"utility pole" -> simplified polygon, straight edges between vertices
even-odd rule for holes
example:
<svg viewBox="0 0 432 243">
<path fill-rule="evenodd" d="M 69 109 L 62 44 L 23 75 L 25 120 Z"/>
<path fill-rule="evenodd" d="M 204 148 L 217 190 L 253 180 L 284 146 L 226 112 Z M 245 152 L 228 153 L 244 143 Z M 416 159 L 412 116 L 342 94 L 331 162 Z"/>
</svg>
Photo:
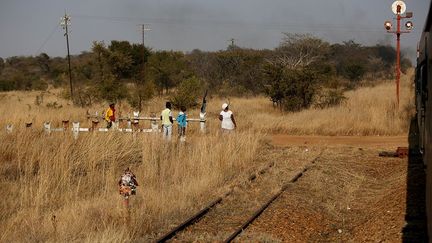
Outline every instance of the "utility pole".
<svg viewBox="0 0 432 243">
<path fill-rule="evenodd" d="M 148 31 L 152 30 L 150 28 L 146 28 L 147 24 L 141 24 L 138 26 L 141 26 L 142 36 L 142 46 L 145 47 L 145 31 Z"/>
<path fill-rule="evenodd" d="M 145 55 L 145 31 L 149 31 L 151 30 L 150 28 L 146 28 L 147 25 L 145 24 L 141 24 L 138 26 L 141 26 L 142 36 L 142 50 L 143 66 L 143 78 L 144 76 L 144 71 L 145 61 L 144 63 Z"/>
<path fill-rule="evenodd" d="M 139 85 L 143 85 L 145 82 L 145 31 L 149 31 L 151 30 L 150 28 L 146 28 L 146 24 L 140 24 L 142 33 L 142 77 L 141 84 Z M 140 93 L 139 96 L 139 112 L 141 112 L 143 98 Z M 141 83 L 138 80 L 137 84 Z"/>
<path fill-rule="evenodd" d="M 405 22 L 406 31 L 401 31 L 401 20 L 407 18 L 413 18 L 413 12 L 408 12 L 402 17 L 406 10 L 406 5 L 403 1 L 397 0 L 392 5 L 392 10 L 396 17 L 397 24 L 396 31 L 392 30 L 392 21 L 385 21 L 384 26 L 388 33 L 396 34 L 397 45 L 396 52 L 397 57 L 396 64 L 396 91 L 397 103 L 397 107 L 399 107 L 400 85 L 400 71 L 401 73 L 400 66 L 400 37 L 402 33 L 410 33 L 413 27 L 413 23 L 410 21 Z"/>
<path fill-rule="evenodd" d="M 67 15 L 65 10 L 65 14 L 61 19 L 61 24 L 65 32 L 64 36 L 66 37 L 67 49 L 68 68 L 69 74 L 70 92 L 71 98 L 73 103 L 74 103 L 73 86 L 72 81 L 71 66 L 70 57 L 69 40 L 68 36 L 69 34 L 68 29 L 68 25 L 70 25 L 70 16 Z"/>
<path fill-rule="evenodd" d="M 231 42 L 231 46 L 234 47 L 235 45 L 235 40 L 237 39 L 231 38 L 232 39 L 227 40 Z"/>
</svg>

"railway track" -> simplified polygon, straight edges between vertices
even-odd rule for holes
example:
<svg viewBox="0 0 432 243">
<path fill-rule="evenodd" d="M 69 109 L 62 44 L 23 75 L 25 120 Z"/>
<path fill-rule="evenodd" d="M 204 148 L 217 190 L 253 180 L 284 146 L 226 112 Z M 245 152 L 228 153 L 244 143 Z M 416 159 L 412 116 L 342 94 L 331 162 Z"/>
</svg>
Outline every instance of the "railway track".
<svg viewBox="0 0 432 243">
<path fill-rule="evenodd" d="M 254 196 L 253 193 L 246 193 L 243 201 L 239 201 L 233 196 L 235 190 L 233 189 L 212 201 L 202 209 L 170 231 L 159 238 L 155 242 L 164 242 L 171 241 L 175 242 L 190 241 L 216 241 L 231 242 L 249 226 L 254 221 L 293 183 L 303 176 L 306 171 L 319 159 L 323 152 L 322 150 L 318 155 L 311 160 L 300 170 L 288 176 L 289 180 L 285 180 L 281 187 L 269 198 L 266 189 L 261 189 L 260 194 L 265 196 L 259 198 Z M 248 180 L 252 182 L 258 179 L 258 175 L 262 175 L 269 171 L 275 165 L 271 162 L 267 167 L 249 176 Z M 254 206 L 248 208 L 255 208 L 251 210 L 244 210 L 241 206 L 239 210 L 234 209 L 239 205 L 245 204 L 249 202 L 257 201 Z M 215 235 L 217 239 L 196 239 L 196 237 L 208 236 Z M 223 208 L 226 203 L 228 210 L 223 210 L 217 212 L 219 207 Z M 221 227 L 221 224 L 227 225 L 228 229 Z M 280 176 L 286 176 L 283 172 Z M 257 190 L 255 187 L 250 190 Z M 245 215 L 250 215 L 246 219 Z M 234 207 L 231 209 L 230 205 Z M 231 195 L 233 198 L 229 198 Z"/>
</svg>

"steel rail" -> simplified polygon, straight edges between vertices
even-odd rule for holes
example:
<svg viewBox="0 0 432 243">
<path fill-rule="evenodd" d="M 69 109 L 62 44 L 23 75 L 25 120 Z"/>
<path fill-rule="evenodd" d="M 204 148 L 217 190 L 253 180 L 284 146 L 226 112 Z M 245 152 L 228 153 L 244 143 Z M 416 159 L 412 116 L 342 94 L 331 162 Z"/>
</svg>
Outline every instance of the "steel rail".
<svg viewBox="0 0 432 243">
<path fill-rule="evenodd" d="M 288 183 L 284 184 L 278 192 L 264 204 L 245 222 L 233 233 L 223 242 L 227 243 L 231 242 L 241 233 L 254 221 L 284 192 L 289 186 L 290 184 L 294 183 L 300 179 L 308 169 L 307 165 L 301 172 L 299 172 L 290 179 Z M 314 164 L 320 156 L 321 154 L 311 161 L 311 164 Z"/>
<path fill-rule="evenodd" d="M 173 229 L 159 238 L 154 242 L 160 243 L 165 242 L 169 240 L 175 236 L 175 235 L 194 223 L 198 221 L 205 215 L 213 208 L 218 204 L 222 202 L 223 198 L 224 198 L 230 195 L 233 191 L 233 188 L 226 193 L 222 196 L 214 200 L 198 212 L 189 218 Z M 253 173 L 248 177 L 248 181 L 253 181 L 260 175 L 265 174 L 268 170 L 274 166 L 274 162 L 271 162 L 264 168 L 255 173 Z"/>
</svg>

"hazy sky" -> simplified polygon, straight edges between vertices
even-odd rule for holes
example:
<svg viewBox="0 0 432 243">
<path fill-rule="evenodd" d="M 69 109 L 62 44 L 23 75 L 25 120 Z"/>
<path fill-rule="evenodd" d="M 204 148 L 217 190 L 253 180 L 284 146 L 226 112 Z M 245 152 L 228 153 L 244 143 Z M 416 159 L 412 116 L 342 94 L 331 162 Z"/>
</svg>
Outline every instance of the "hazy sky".
<svg viewBox="0 0 432 243">
<path fill-rule="evenodd" d="M 385 32 L 383 26 L 384 20 L 391 20 L 394 16 L 390 8 L 393 0 L 215 0 L 0 0 L 0 58 L 19 55 L 37 55 L 44 52 L 51 56 L 64 56 L 66 52 L 66 44 L 62 28 L 58 25 L 65 9 L 71 17 L 70 36 L 71 53 L 76 54 L 90 49 L 93 40 L 104 40 L 107 44 L 111 40 L 127 40 L 134 43 L 141 43 L 141 33 L 138 24 L 147 23 L 152 30 L 145 33 L 146 46 L 157 49 L 189 51 L 194 49 L 209 50 L 218 50 L 227 48 L 230 38 L 235 38 L 238 46 L 257 49 L 267 48 L 272 49 L 278 45 L 282 37 L 282 32 L 301 33 L 311 33 L 332 43 L 345 41 L 352 39 L 364 45 L 383 43 L 395 44 L 395 37 Z M 413 20 L 415 28 L 412 33 L 402 35 L 402 48 L 410 50 L 413 56 L 430 4 L 430 0 L 405 0 L 408 11 L 414 12 Z"/>
</svg>

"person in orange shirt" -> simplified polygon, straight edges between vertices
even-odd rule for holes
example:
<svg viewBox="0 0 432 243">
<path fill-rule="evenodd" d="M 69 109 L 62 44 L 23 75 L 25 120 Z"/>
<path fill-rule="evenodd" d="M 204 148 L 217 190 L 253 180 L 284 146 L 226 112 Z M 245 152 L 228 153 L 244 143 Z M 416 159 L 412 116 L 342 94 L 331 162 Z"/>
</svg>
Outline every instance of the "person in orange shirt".
<svg viewBox="0 0 432 243">
<path fill-rule="evenodd" d="M 105 113 L 105 119 L 107 123 L 107 128 L 111 128 L 113 122 L 115 122 L 115 104 L 113 103 L 111 103 Z"/>
</svg>

